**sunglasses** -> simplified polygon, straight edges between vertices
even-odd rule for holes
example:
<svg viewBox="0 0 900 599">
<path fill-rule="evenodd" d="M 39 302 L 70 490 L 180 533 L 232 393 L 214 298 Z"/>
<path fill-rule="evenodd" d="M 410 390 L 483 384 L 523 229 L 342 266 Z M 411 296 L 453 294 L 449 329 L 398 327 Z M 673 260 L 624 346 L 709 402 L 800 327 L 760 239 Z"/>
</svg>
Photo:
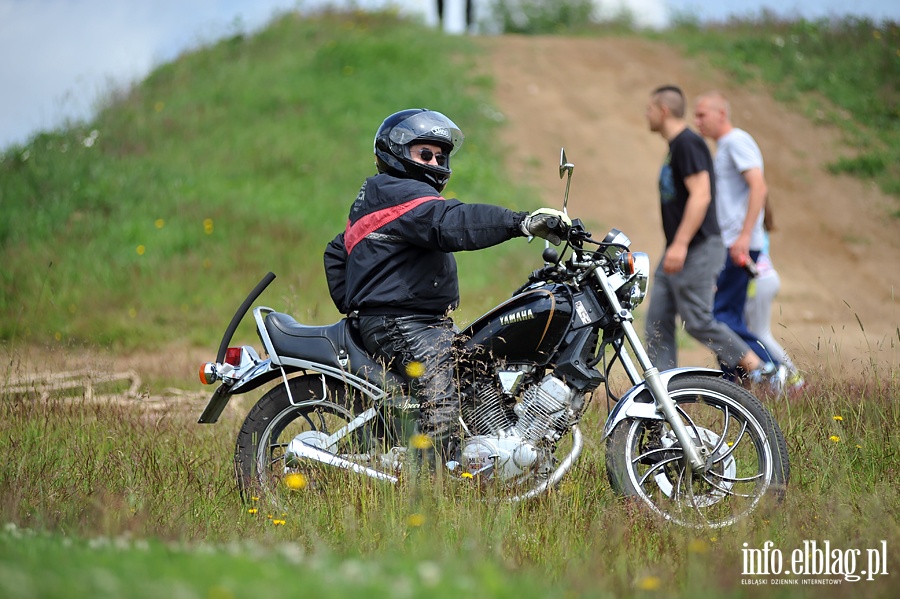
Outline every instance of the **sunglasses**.
<svg viewBox="0 0 900 599">
<path fill-rule="evenodd" d="M 420 158 L 425 162 L 429 162 L 433 159 L 435 159 L 439 166 L 444 166 L 447 161 L 447 155 L 443 154 L 436 154 L 431 150 L 427 148 L 421 148 L 418 152 Z"/>
</svg>

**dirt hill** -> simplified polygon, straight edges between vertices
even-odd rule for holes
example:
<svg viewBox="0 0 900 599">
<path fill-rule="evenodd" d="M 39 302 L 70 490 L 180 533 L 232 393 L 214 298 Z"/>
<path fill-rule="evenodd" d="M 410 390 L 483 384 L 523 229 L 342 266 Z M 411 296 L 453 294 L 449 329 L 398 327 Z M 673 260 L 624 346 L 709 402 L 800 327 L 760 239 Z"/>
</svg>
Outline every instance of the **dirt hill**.
<svg viewBox="0 0 900 599">
<path fill-rule="evenodd" d="M 900 220 L 889 216 L 897 201 L 880 193 L 875 186 L 849 177 L 830 175 L 823 166 L 847 151 L 836 129 L 816 124 L 777 102 L 761 86 L 739 87 L 704 63 L 684 57 L 662 44 L 631 38 L 584 39 L 503 36 L 483 39 L 497 84 L 496 100 L 508 123 L 504 131 L 512 172 L 539 187 L 547 206 L 560 206 L 565 185 L 558 177 L 559 148 L 565 146 L 569 161 L 575 164 L 569 203 L 569 214 L 582 218 L 596 235 L 616 226 L 632 238 L 632 250 L 649 252 L 654 269 L 664 247 L 658 207 L 657 176 L 667 148 L 663 138 L 649 131 L 643 113 L 651 90 L 662 84 L 679 84 L 690 98 L 716 88 L 731 101 L 734 124 L 750 132 L 761 147 L 777 228 L 771 239 L 773 260 L 783 282 L 774 310 L 772 330 L 800 365 L 812 370 L 868 369 L 872 360 L 896 368 L 900 362 L 900 298 Z M 681 364 L 709 361 L 709 352 L 694 345 L 681 355 Z"/>
</svg>

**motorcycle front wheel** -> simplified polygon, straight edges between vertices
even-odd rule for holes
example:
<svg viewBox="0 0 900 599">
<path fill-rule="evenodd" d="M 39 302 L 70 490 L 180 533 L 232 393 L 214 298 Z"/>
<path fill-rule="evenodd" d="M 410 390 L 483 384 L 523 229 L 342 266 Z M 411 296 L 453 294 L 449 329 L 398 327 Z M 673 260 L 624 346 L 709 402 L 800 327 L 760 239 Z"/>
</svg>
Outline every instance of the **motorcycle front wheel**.
<svg viewBox="0 0 900 599">
<path fill-rule="evenodd" d="M 751 513 L 765 496 L 780 501 L 789 478 L 789 463 L 786 443 L 780 428 L 763 405 L 748 391 L 723 379 L 701 376 L 675 378 L 669 385 L 669 392 L 693 440 L 701 442 L 709 451 L 706 471 L 694 473 L 685 466 L 684 453 L 669 424 L 661 419 L 627 419 L 616 426 L 607 441 L 606 463 L 609 480 L 613 490 L 624 496 L 636 498 L 662 517 L 681 525 L 698 528 L 717 528 L 730 525 Z"/>
<path fill-rule="evenodd" d="M 306 459 L 296 459 L 288 450 L 291 442 L 297 440 L 344 459 L 365 460 L 374 454 L 375 436 L 371 423 L 367 423 L 350 434 L 334 440 L 331 436 L 352 421 L 362 410 L 359 400 L 354 401 L 345 388 L 327 378 L 315 376 L 304 376 L 289 380 L 290 396 L 282 384 L 271 389 L 256 403 L 247 416 L 237 438 L 234 461 L 238 484 L 244 499 L 264 497 L 271 503 L 280 503 L 280 499 L 294 491 L 326 485 L 332 467 Z"/>
</svg>

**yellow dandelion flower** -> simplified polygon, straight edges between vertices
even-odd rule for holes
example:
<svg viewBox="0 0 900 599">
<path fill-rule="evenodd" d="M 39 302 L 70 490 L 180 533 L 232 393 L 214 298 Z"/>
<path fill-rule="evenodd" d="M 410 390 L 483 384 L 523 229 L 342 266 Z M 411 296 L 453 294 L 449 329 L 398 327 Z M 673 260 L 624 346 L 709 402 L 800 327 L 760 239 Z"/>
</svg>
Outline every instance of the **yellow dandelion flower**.
<svg viewBox="0 0 900 599">
<path fill-rule="evenodd" d="M 473 479 L 474 477 L 474 475 L 470 472 L 464 472 L 460 475 L 462 479 L 463 478 Z"/>
<path fill-rule="evenodd" d="M 833 420 L 838 422 L 843 421 L 843 417 L 839 415 L 835 415 L 834 417 L 833 415 Z"/>
<path fill-rule="evenodd" d="M 213 220 L 208 218 L 203 221 L 204 232 L 208 235 L 212 234 L 214 229 Z"/>
<path fill-rule="evenodd" d="M 61 341 L 62 337 L 62 335 L 61 333 L 57 331 L 54 335 L 55 340 L 57 341 Z"/>
<path fill-rule="evenodd" d="M 659 577 L 653 576 L 647 576 L 642 578 L 638 581 L 636 585 L 639 590 L 648 591 L 654 591 L 659 589 L 661 585 L 661 581 Z"/>
<path fill-rule="evenodd" d="M 146 250 L 145 246 L 143 245 L 138 245 L 136 249 L 136 253 L 140 256 L 144 255 Z"/>
<path fill-rule="evenodd" d="M 701 539 L 693 539 L 688 546 L 688 550 L 690 553 L 705 554 L 708 549 L 707 543 Z"/>
<path fill-rule="evenodd" d="M 273 525 L 277 526 L 281 525 L 285 525 L 286 521 L 282 519 L 273 519 L 272 522 Z"/>
<path fill-rule="evenodd" d="M 165 222 L 164 219 L 160 218 L 156 220 L 154 224 L 157 229 L 161 229 L 165 226 Z"/>
<path fill-rule="evenodd" d="M 431 439 L 427 435 L 421 434 L 415 434 L 410 439 L 410 446 L 415 449 L 429 449 L 432 445 Z"/>
<path fill-rule="evenodd" d="M 296 472 L 287 474 L 284 478 L 284 485 L 293 490 L 300 490 L 306 487 L 308 483 L 307 478 L 301 473 Z"/>
<path fill-rule="evenodd" d="M 839 443 L 840 441 L 840 437 L 836 435 L 833 435 L 829 437 L 830 441 L 831 441 L 835 443 Z"/>
<path fill-rule="evenodd" d="M 415 513 L 407 516 L 407 525 L 411 527 L 421 527 L 425 522 L 425 516 L 419 513 Z"/>
<path fill-rule="evenodd" d="M 408 364 L 405 369 L 408 377 L 415 378 L 419 378 L 424 374 L 425 368 L 423 363 L 417 361 L 413 361 Z"/>
<path fill-rule="evenodd" d="M 251 501 L 256 502 L 258 502 L 260 498 L 257 496 L 253 496 L 252 498 L 251 496 Z"/>
<path fill-rule="evenodd" d="M 258 513 L 258 509 L 256 508 L 249 508 L 248 511 L 249 514 L 254 514 Z"/>
</svg>

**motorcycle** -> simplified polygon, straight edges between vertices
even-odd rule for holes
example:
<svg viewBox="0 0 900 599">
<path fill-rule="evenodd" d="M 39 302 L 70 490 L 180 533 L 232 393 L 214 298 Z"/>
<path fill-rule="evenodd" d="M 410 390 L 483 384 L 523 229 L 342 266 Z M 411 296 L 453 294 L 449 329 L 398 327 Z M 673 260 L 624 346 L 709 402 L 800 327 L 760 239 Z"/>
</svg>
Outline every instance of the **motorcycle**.
<svg viewBox="0 0 900 599">
<path fill-rule="evenodd" d="M 574 467 L 585 445 L 580 423 L 594 393 L 602 386 L 614 404 L 602 432 L 609 484 L 619 495 L 635 498 L 664 519 L 686 526 L 708 528 L 728 526 L 752 512 L 764 498 L 781 500 L 790 476 L 786 442 L 776 421 L 756 397 L 712 368 L 677 368 L 661 372 L 652 365 L 633 324 L 633 312 L 647 295 L 650 265 L 647 253 L 631 252 L 628 236 L 615 228 L 597 242 L 576 218 L 570 227 L 557 223 L 564 246 L 561 253 L 546 244 L 542 264 L 510 298 L 461 331 L 456 340 L 458 388 L 462 399 L 458 436 L 445 463 L 449 476 L 493 483 L 509 501 L 524 501 L 547 493 Z M 354 316 L 326 326 L 307 326 L 269 307 L 254 307 L 253 316 L 266 359 L 251 346 L 228 347 L 239 322 L 276 275 L 268 273 L 239 307 L 225 333 L 215 361 L 200 365 L 200 380 L 205 384 L 220 383 L 198 421 L 215 424 L 231 397 L 274 383 L 251 409 L 238 434 L 234 460 L 241 493 L 261 494 L 274 500 L 297 480 L 314 481 L 317 473 L 337 469 L 398 484 L 422 437 L 415 434 L 419 403 L 410 394 L 406 378 L 365 353 Z M 619 398 L 610 389 L 609 374 L 618 361 L 633 386 Z M 567 178 L 563 207 L 565 213 L 573 169 L 561 150 L 559 175 Z"/>
</svg>

